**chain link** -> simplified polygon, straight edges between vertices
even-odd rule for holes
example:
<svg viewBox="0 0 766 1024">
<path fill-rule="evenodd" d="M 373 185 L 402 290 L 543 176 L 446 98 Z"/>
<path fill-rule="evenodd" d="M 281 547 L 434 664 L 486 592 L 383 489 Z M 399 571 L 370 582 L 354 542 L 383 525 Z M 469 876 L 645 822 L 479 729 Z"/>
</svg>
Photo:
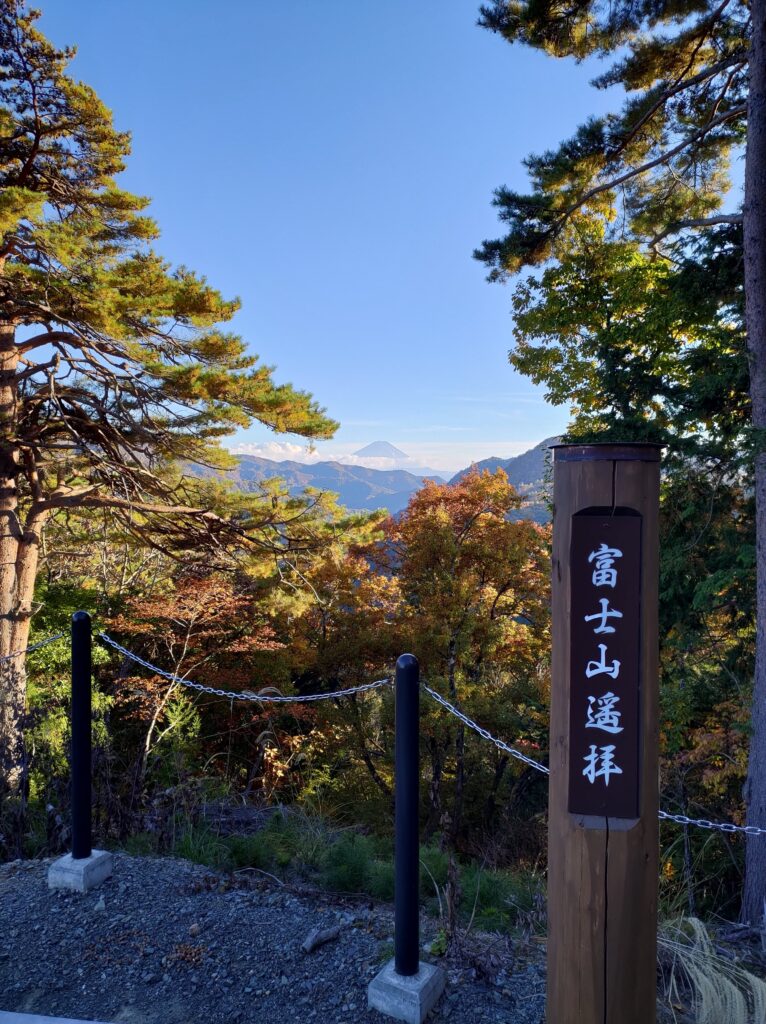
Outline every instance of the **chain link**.
<svg viewBox="0 0 766 1024">
<path fill-rule="evenodd" d="M 766 829 L 755 826 L 742 826 L 731 823 L 724 823 L 715 822 L 705 819 L 694 819 L 682 814 L 673 814 L 660 810 L 659 815 L 660 819 L 673 821 L 683 825 L 693 825 L 705 829 L 719 831 L 726 833 L 741 833 L 752 836 L 759 835 L 766 835 Z"/>
<path fill-rule="evenodd" d="M 546 774 L 550 774 L 549 769 L 521 752 L 512 748 L 494 736 L 460 711 L 434 690 L 423 683 L 424 690 L 439 704 L 483 738 L 491 742 L 500 749 L 526 764 Z M 684 825 L 691 825 L 710 830 L 720 831 L 726 833 L 740 833 L 753 836 L 760 835 L 766 835 L 766 829 L 755 826 L 742 826 L 731 823 L 719 823 L 704 819 L 694 819 L 682 814 L 672 814 L 661 809 L 658 816 L 662 820 L 668 820 Z"/>
<path fill-rule="evenodd" d="M 550 774 L 549 768 L 506 744 L 460 711 L 438 693 L 423 683 L 423 689 L 439 704 L 483 738 L 490 741 L 497 747 L 511 756 L 546 775 Z"/>
<path fill-rule="evenodd" d="M 68 635 L 64 633 L 60 633 L 52 636 L 28 646 L 24 649 L 18 650 L 7 655 L 0 656 L 0 662 L 6 662 L 14 659 L 22 655 L 27 654 L 42 648 Z"/>
<path fill-rule="evenodd" d="M 305 703 L 343 697 L 372 690 L 392 683 L 392 678 L 387 678 L 337 691 L 299 696 L 264 695 L 246 691 L 231 691 L 207 686 L 167 671 L 140 657 L 115 641 L 104 632 L 97 633 L 99 639 L 119 652 L 124 656 L 154 673 L 183 686 L 200 692 L 230 699 L 262 703 Z"/>
</svg>

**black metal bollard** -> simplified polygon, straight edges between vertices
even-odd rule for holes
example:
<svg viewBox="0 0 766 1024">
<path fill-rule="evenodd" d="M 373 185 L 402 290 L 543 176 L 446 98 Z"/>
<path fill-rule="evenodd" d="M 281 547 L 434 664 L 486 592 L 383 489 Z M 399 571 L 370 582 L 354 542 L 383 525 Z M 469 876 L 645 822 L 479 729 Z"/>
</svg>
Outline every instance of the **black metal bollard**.
<svg viewBox="0 0 766 1024">
<path fill-rule="evenodd" d="M 405 654 L 399 657 L 396 666 L 395 731 L 395 950 L 394 965 L 396 974 L 410 976 L 418 974 L 419 964 L 419 673 L 419 663 L 413 655 Z"/>
<path fill-rule="evenodd" d="M 91 820 L 91 678 L 92 671 L 91 634 L 91 618 L 87 612 L 79 611 L 72 616 L 71 631 L 71 665 L 72 671 L 71 726 L 72 745 L 71 754 L 72 855 L 73 860 L 90 857 L 92 851 Z"/>
</svg>

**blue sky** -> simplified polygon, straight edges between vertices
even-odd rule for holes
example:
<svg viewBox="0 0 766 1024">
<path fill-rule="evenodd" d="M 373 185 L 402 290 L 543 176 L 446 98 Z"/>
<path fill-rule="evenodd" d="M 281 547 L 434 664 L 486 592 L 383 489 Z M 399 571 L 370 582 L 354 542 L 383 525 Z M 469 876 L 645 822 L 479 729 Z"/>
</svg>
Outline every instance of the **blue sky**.
<svg viewBox="0 0 766 1024">
<path fill-rule="evenodd" d="M 388 0 L 384 5 L 367 0 L 150 0 L 42 0 L 42 29 L 56 42 L 79 46 L 73 73 L 93 86 L 114 111 L 117 126 L 133 133 L 133 154 L 123 185 L 153 198 L 151 211 L 163 229 L 159 248 L 170 261 L 192 267 L 244 305 L 234 326 L 281 380 L 311 392 L 342 426 L 335 439 L 317 446 L 323 458 L 349 452 L 377 438 L 391 441 L 420 463 L 452 470 L 489 455 L 509 456 L 564 428 L 568 412 L 546 406 L 541 391 L 511 370 L 506 357 L 512 341 L 511 288 L 485 283 L 483 266 L 471 258 L 472 248 L 500 231 L 490 200 L 498 184 L 524 187 L 523 156 L 554 145 L 588 115 L 615 103 L 587 85 L 595 69 L 559 61 L 508 44 L 476 26 L 478 0 Z M 258 447 L 272 457 L 300 456 L 305 442 L 254 427 L 231 442 Z"/>
</svg>

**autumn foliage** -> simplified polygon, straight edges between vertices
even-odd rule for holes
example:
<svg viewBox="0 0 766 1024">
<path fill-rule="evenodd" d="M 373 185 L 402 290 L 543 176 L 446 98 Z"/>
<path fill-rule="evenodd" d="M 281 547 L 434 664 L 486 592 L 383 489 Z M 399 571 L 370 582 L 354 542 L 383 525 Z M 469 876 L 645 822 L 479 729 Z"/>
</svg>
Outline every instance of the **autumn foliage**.
<svg viewBox="0 0 766 1024">
<path fill-rule="evenodd" d="M 251 803 L 320 801 L 328 813 L 387 832 L 391 829 L 394 737 L 392 688 L 310 703 L 271 704 L 225 697 L 184 687 L 180 679 L 243 694 L 324 694 L 391 676 L 397 655 L 409 650 L 419 657 L 425 682 L 497 735 L 542 760 L 546 758 L 549 624 L 548 593 L 548 530 L 516 516 L 520 501 L 502 472 L 472 474 L 453 485 L 427 483 L 399 517 L 349 517 L 326 500 L 305 513 L 302 540 L 283 553 L 250 552 L 234 570 L 167 563 L 128 576 L 133 582 L 108 594 L 100 567 L 114 565 L 115 538 L 91 545 L 92 599 L 103 609 L 102 624 L 121 644 L 175 677 L 173 681 L 112 652 L 102 653 L 97 682 L 105 700 L 104 763 L 109 765 L 109 805 L 120 808 L 103 825 L 118 834 L 150 826 L 159 799 L 188 786 Z M 546 790 L 535 774 L 462 726 L 424 695 L 422 701 L 423 826 L 427 836 L 441 835 L 454 848 L 472 851 L 491 840 L 501 857 L 540 853 Z M 64 594 L 83 566 L 50 558 L 50 592 Z M 523 830 L 506 828 L 513 817 L 525 820 Z M 87 604 L 81 589 L 69 599 Z"/>
</svg>

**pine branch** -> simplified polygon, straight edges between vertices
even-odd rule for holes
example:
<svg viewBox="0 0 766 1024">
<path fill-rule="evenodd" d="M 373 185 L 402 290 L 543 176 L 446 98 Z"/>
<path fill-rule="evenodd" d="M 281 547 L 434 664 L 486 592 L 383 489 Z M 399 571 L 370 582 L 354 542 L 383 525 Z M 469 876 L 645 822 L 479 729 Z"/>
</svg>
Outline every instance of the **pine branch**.
<svg viewBox="0 0 766 1024">
<path fill-rule="evenodd" d="M 725 224 L 734 225 L 743 224 L 743 214 L 721 214 L 705 218 L 694 218 L 677 221 L 670 225 L 661 233 L 653 237 L 648 245 L 653 248 L 668 236 L 688 228 L 705 228 Z"/>
<path fill-rule="evenodd" d="M 674 147 L 662 153 L 655 158 L 618 176 L 588 190 L 566 209 L 560 217 L 557 226 L 561 227 L 569 217 L 597 195 L 610 191 L 631 180 L 644 174 L 658 166 L 666 163 L 714 129 L 745 114 L 747 110 L 746 104 L 741 104 L 710 120 L 693 132 Z"/>
</svg>

